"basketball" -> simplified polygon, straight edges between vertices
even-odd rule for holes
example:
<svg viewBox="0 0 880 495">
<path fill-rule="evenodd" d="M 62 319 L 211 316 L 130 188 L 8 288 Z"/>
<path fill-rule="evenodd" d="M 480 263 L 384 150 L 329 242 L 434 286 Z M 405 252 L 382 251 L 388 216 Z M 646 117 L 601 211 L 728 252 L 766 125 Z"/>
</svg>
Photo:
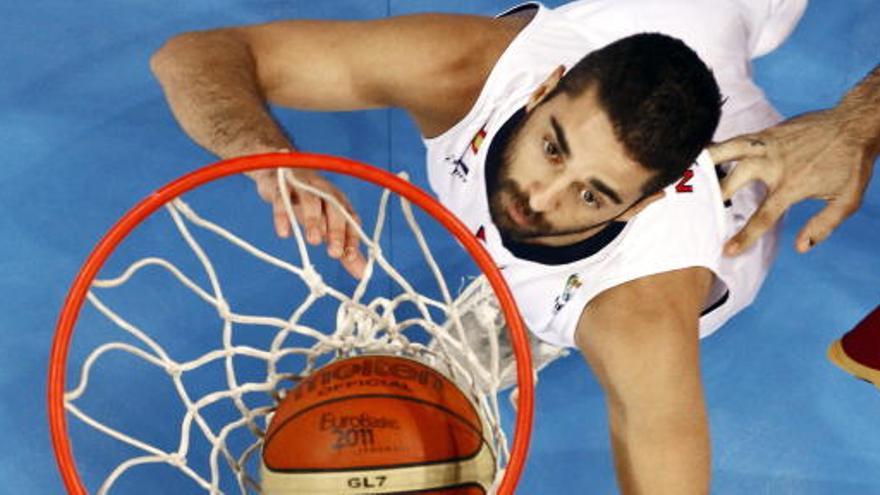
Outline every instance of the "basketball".
<svg viewBox="0 0 880 495">
<path fill-rule="evenodd" d="M 473 403 L 463 391 L 440 372 L 411 359 L 376 355 L 348 358 L 334 362 L 312 373 L 289 392 L 279 405 L 266 433 L 262 454 L 261 492 L 271 495 L 304 494 L 395 494 L 416 492 L 428 495 L 480 495 L 488 493 L 495 476 L 495 456 L 486 438 L 487 429 Z"/>
</svg>

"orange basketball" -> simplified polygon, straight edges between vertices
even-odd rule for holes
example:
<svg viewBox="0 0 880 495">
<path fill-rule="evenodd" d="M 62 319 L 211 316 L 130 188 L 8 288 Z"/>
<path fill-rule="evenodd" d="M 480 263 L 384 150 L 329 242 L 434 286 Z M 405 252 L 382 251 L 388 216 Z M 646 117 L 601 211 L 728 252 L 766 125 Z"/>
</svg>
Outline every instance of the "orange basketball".
<svg viewBox="0 0 880 495">
<path fill-rule="evenodd" d="M 388 494 L 417 492 L 428 495 L 482 495 L 488 492 L 495 475 L 495 460 L 480 415 L 467 395 L 441 373 L 414 360 L 389 356 L 360 356 L 334 362 L 313 373 L 289 392 L 276 411 L 266 435 L 263 448 L 262 489 L 264 494 Z"/>
</svg>

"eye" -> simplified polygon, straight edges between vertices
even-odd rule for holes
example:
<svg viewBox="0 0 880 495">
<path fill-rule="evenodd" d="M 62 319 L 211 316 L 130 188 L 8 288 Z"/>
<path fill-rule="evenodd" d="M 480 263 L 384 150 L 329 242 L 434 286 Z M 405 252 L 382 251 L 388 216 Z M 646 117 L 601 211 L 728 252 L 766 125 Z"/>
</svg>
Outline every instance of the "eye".
<svg viewBox="0 0 880 495">
<path fill-rule="evenodd" d="M 580 193 L 581 198 L 585 204 L 591 207 L 595 208 L 599 208 L 599 203 L 592 191 L 584 189 Z"/>
<path fill-rule="evenodd" d="M 546 138 L 544 138 L 543 143 L 543 148 L 544 154 L 552 160 L 557 161 L 560 156 L 559 149 L 553 142 Z"/>
</svg>

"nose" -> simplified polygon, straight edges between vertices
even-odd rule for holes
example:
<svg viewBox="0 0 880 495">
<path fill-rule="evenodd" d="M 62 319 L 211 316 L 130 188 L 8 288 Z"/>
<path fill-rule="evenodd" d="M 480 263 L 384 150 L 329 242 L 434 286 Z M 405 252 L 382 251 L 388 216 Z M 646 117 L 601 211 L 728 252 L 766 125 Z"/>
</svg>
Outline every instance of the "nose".
<svg viewBox="0 0 880 495">
<path fill-rule="evenodd" d="M 538 183 L 534 184 L 531 192 L 529 196 L 529 207 L 536 212 L 544 212 L 554 208 L 559 202 L 561 197 L 561 193 L 567 186 L 567 178 L 561 175 L 550 178 L 542 184 Z"/>
</svg>

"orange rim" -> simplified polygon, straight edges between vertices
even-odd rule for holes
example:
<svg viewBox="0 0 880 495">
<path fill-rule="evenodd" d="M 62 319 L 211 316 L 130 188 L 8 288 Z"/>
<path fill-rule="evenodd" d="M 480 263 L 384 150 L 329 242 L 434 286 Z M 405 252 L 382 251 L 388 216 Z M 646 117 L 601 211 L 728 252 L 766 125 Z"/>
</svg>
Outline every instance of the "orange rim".
<svg viewBox="0 0 880 495">
<path fill-rule="evenodd" d="M 177 179 L 148 196 L 123 216 L 96 245 L 73 282 L 59 316 L 50 356 L 48 383 L 48 411 L 53 447 L 63 482 L 69 493 L 80 495 L 87 492 L 77 471 L 68 436 L 64 404 L 67 358 L 74 327 L 88 291 L 99 271 L 119 243 L 146 218 L 171 200 L 205 183 L 224 177 L 258 169 L 275 168 L 303 168 L 329 171 L 355 177 L 388 189 L 418 205 L 444 226 L 458 239 L 486 276 L 504 311 L 516 359 L 519 391 L 514 436 L 510 456 L 498 493 L 502 495 L 512 495 L 521 475 L 529 446 L 534 405 L 532 368 L 525 328 L 509 288 L 487 251 L 465 225 L 443 206 L 421 189 L 386 171 L 353 160 L 325 155 L 305 153 L 272 153 L 226 160 L 207 166 Z"/>
</svg>

